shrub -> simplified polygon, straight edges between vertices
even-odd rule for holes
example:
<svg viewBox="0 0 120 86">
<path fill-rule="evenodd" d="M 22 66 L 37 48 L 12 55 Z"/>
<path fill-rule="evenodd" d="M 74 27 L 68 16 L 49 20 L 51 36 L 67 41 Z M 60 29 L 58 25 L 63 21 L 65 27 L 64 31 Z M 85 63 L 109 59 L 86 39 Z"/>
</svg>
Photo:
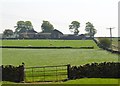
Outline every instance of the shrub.
<svg viewBox="0 0 120 86">
<path fill-rule="evenodd" d="M 69 79 L 73 79 L 86 78 L 120 78 L 120 63 L 118 62 L 105 62 L 103 63 L 95 63 L 87 64 L 80 66 L 82 65 L 78 66 L 74 66 L 70 67 L 69 72 Z"/>
<path fill-rule="evenodd" d="M 20 82 L 24 81 L 24 66 L 22 65 L 20 65 L 17 67 L 10 65 L 2 66 L 4 65 L 0 66 L 2 69 L 2 81 L 9 81 L 16 82 Z"/>
<path fill-rule="evenodd" d="M 111 42 L 109 38 L 100 38 L 98 39 L 101 45 L 101 46 L 105 47 L 110 48 L 111 44 Z"/>
</svg>

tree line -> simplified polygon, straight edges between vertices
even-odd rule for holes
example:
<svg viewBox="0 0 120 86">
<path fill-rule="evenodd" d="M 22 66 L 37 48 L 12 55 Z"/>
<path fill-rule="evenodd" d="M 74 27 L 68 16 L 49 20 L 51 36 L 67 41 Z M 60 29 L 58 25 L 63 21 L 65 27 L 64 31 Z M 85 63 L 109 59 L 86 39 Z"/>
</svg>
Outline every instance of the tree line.
<svg viewBox="0 0 120 86">
<path fill-rule="evenodd" d="M 33 26 L 31 22 L 32 21 L 18 21 L 16 25 L 15 27 L 14 25 L 15 30 L 13 33 L 13 30 L 9 29 L 5 29 L 3 33 L 4 37 L 9 37 L 13 35 L 14 33 L 17 37 L 18 34 L 22 32 L 26 32 L 30 30 L 34 30 Z M 43 20 L 41 27 L 42 32 L 40 33 L 49 33 L 54 30 L 54 26 L 48 21 Z M 78 35 L 80 31 L 79 30 L 80 26 L 80 22 L 76 21 L 72 21 L 70 25 L 69 24 L 69 28 L 70 32 L 71 32 L 75 35 Z M 96 30 L 91 22 L 87 22 L 86 24 L 85 31 L 88 33 L 85 33 L 91 37 L 95 37 L 94 36 L 97 32 L 97 30 Z"/>
</svg>

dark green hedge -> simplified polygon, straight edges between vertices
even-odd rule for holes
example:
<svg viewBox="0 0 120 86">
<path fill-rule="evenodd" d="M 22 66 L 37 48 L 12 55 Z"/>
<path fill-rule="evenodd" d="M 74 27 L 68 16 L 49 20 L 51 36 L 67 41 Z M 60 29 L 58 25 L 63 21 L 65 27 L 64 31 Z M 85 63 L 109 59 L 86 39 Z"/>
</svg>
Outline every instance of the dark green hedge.
<svg viewBox="0 0 120 86">
<path fill-rule="evenodd" d="M 105 46 L 100 43 L 95 39 L 92 40 L 97 44 L 98 47 L 103 49 L 104 50 L 108 51 L 115 54 L 120 54 L 120 51 L 119 50 L 117 51 L 111 49 Z"/>
<path fill-rule="evenodd" d="M 17 67 L 10 65 L 3 66 L 2 64 L 1 68 L 2 66 L 2 81 L 6 81 L 19 82 L 24 81 L 24 66 L 22 65 L 20 65 Z"/>
<path fill-rule="evenodd" d="M 27 49 L 94 49 L 94 46 L 90 46 L 78 47 L 64 46 L 58 47 L 60 46 L 52 47 L 42 47 L 28 46 L 0 46 L 0 48 L 15 48 L 24 49 L 22 48 Z"/>
<path fill-rule="evenodd" d="M 73 79 L 84 78 L 120 78 L 120 63 L 110 62 L 105 62 L 103 63 L 96 63 L 88 64 L 81 66 L 74 66 L 70 67 L 69 72 L 69 79 Z"/>
</svg>

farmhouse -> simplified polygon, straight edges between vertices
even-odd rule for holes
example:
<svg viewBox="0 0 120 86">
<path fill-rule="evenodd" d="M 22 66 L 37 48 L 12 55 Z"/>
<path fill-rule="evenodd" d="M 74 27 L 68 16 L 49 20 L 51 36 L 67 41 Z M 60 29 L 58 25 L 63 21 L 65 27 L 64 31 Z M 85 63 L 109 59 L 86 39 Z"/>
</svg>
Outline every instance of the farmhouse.
<svg viewBox="0 0 120 86">
<path fill-rule="evenodd" d="M 88 37 L 84 34 L 77 35 L 65 34 L 64 35 L 62 38 L 62 39 L 69 40 L 78 40 L 85 39 L 83 40 L 88 39 L 90 38 Z"/>
<path fill-rule="evenodd" d="M 44 33 L 40 32 L 39 34 L 38 32 L 37 38 L 43 39 L 47 39 L 51 38 L 50 35 L 51 37 L 51 33 Z"/>
<path fill-rule="evenodd" d="M 63 33 L 58 30 L 56 30 L 56 29 L 52 31 L 51 34 L 51 38 L 59 38 L 63 37 Z"/>
<path fill-rule="evenodd" d="M 19 32 L 19 38 L 36 38 L 37 34 L 37 32 L 33 29 L 31 30 L 23 31 L 23 30 Z"/>
<path fill-rule="evenodd" d="M 38 38 L 49 39 L 57 39 L 62 37 L 63 35 L 63 33 L 58 30 L 54 29 L 54 30 L 50 32 L 52 33 L 44 33 L 42 32 L 38 33 Z"/>
<path fill-rule="evenodd" d="M 55 29 L 48 33 L 43 32 L 39 32 L 39 33 L 34 30 L 35 29 L 28 30 L 22 29 L 24 30 L 20 30 L 18 33 L 14 33 L 14 35 L 10 37 L 6 38 L 9 39 L 19 39 L 17 38 L 22 39 L 56 39 L 71 40 L 80 40 L 84 39 L 82 40 L 89 39 L 90 37 L 86 35 L 88 34 L 73 35 L 75 34 L 71 35 L 73 34 L 64 34 L 58 30 L 56 29 Z M 7 37 L 3 38 L 3 39 L 7 39 L 5 38 Z M 2 39 L 2 36 L 1 37 Z"/>
</svg>

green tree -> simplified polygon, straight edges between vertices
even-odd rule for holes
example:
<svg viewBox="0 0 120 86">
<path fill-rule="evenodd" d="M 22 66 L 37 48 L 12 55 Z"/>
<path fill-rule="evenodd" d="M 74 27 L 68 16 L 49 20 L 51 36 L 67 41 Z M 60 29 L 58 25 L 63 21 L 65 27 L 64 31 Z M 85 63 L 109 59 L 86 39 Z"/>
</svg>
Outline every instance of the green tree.
<svg viewBox="0 0 120 86">
<path fill-rule="evenodd" d="M 69 24 L 69 30 L 75 34 L 73 35 L 78 35 L 79 31 L 78 28 L 80 27 L 80 23 L 77 21 L 72 21 L 70 26 Z"/>
<path fill-rule="evenodd" d="M 25 21 L 25 26 L 26 30 L 32 30 L 33 28 L 32 23 L 29 21 Z"/>
<path fill-rule="evenodd" d="M 42 32 L 44 33 L 48 33 L 52 31 L 53 29 L 54 31 L 54 28 L 52 24 L 48 21 L 43 21 L 42 25 L 41 26 Z"/>
<path fill-rule="evenodd" d="M 90 37 L 94 37 L 94 36 L 97 32 L 97 31 L 94 27 L 92 23 L 88 22 L 86 24 L 85 31 L 89 33 L 87 33 Z"/>
<path fill-rule="evenodd" d="M 25 24 L 24 21 L 18 21 L 17 24 L 17 26 L 15 26 L 16 30 L 15 28 L 15 33 L 18 34 L 21 30 L 25 28 Z"/>
<path fill-rule="evenodd" d="M 15 31 L 16 34 L 20 34 L 19 33 L 24 31 L 24 32 L 28 30 L 32 30 L 33 28 L 32 23 L 29 21 L 24 21 L 26 22 L 22 21 L 18 21 L 17 24 L 17 26 L 15 26 L 16 30 Z"/>
<path fill-rule="evenodd" d="M 16 28 L 15 31 L 15 35 L 14 36 L 18 38 L 19 37 L 22 32 L 23 34 L 23 32 L 27 34 L 27 31 L 32 30 L 34 30 L 32 25 L 31 21 L 18 21 L 17 24 L 18 25 L 14 27 Z"/>
<path fill-rule="evenodd" d="M 3 37 L 10 37 L 15 33 L 13 31 L 9 29 L 5 29 L 3 33 Z"/>
</svg>

